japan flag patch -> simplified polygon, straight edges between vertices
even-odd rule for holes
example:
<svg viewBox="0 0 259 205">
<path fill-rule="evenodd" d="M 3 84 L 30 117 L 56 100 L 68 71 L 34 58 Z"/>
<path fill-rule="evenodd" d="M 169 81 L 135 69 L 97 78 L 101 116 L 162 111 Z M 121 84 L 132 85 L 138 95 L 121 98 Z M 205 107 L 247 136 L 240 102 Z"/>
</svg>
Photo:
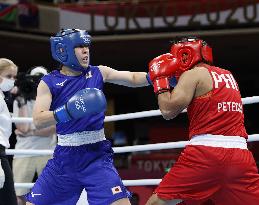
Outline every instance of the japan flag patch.
<svg viewBox="0 0 259 205">
<path fill-rule="evenodd" d="M 121 193 L 119 192 L 123 192 L 122 191 L 120 186 L 116 186 L 116 187 L 111 188 L 113 195 L 116 194 Z"/>
</svg>

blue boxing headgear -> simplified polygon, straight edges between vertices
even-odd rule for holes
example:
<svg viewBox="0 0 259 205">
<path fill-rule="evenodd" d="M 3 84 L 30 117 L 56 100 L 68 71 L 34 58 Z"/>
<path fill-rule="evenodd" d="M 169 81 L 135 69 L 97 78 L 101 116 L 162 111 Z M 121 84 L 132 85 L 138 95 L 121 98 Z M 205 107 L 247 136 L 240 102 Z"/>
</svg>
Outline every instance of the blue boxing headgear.
<svg viewBox="0 0 259 205">
<path fill-rule="evenodd" d="M 85 70 L 79 63 L 74 51 L 74 48 L 80 46 L 84 45 L 88 47 L 90 46 L 91 42 L 91 36 L 85 30 L 73 29 L 63 29 L 55 35 L 50 38 L 51 48 L 52 57 L 59 62 L 66 66 L 67 66 L 76 71 L 83 71 Z"/>
</svg>

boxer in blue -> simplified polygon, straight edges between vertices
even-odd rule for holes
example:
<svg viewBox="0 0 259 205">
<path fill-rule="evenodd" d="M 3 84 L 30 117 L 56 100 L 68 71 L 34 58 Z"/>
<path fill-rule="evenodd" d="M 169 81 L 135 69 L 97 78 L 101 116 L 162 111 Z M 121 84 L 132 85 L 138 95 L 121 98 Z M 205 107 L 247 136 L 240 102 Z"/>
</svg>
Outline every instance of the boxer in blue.
<svg viewBox="0 0 259 205">
<path fill-rule="evenodd" d="M 87 196 L 89 205 L 130 205 L 128 192 L 124 186 L 113 164 L 113 153 L 110 142 L 105 138 L 104 131 L 104 123 L 106 104 L 106 100 L 102 91 L 104 82 L 113 83 L 130 87 L 134 87 L 149 86 L 145 72 L 140 72 L 118 71 L 106 66 L 95 66 L 89 65 L 89 47 L 91 43 L 91 37 L 85 30 L 71 29 L 60 30 L 54 37 L 50 37 L 52 57 L 56 60 L 61 63 L 61 70 L 55 70 L 49 74 L 43 77 L 38 87 L 33 116 L 34 123 L 37 128 L 41 128 L 56 124 L 58 142 L 54 152 L 53 159 L 49 160 L 45 168 L 32 189 L 30 193 L 26 194 L 24 197 L 28 204 L 43 205 L 75 205 L 78 200 L 83 189 L 85 188 L 87 192 Z"/>
</svg>

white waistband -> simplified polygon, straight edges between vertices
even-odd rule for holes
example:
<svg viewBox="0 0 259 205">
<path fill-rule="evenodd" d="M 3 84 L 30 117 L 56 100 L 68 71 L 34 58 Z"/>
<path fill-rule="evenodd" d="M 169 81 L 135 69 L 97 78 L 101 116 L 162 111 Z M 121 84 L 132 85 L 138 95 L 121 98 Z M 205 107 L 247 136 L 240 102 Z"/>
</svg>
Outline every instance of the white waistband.
<svg viewBox="0 0 259 205">
<path fill-rule="evenodd" d="M 78 146 L 86 144 L 90 144 L 105 140 L 106 140 L 104 132 L 104 129 L 100 129 L 102 130 L 91 131 L 77 132 L 69 134 L 62 135 L 58 134 L 58 143 L 56 144 L 63 146 Z"/>
<path fill-rule="evenodd" d="M 205 134 L 203 135 L 199 135 L 193 136 L 189 143 L 189 145 L 201 145 L 215 147 L 230 148 L 234 148 L 247 149 L 247 143 L 245 138 L 238 136 L 229 136 L 217 135 Z"/>
</svg>

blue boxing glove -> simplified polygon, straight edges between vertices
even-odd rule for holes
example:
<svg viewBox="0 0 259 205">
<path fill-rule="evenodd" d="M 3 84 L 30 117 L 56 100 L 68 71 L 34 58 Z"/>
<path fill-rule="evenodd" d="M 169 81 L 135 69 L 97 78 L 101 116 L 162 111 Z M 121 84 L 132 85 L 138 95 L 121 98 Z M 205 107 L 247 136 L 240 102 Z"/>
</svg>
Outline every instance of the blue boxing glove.
<svg viewBox="0 0 259 205">
<path fill-rule="evenodd" d="M 174 88 L 177 84 L 177 79 L 174 77 L 173 77 L 169 79 L 169 83 L 170 87 Z M 150 78 L 150 76 L 149 71 L 146 76 L 146 78 L 149 84 L 153 86 L 153 84 Z"/>
<path fill-rule="evenodd" d="M 107 104 L 106 99 L 102 91 L 98 89 L 94 88 L 86 88 L 77 92 L 71 97 L 67 103 L 60 107 L 54 110 L 54 116 L 57 122 L 67 122 L 73 119 L 77 119 L 81 118 L 86 115 L 96 114 L 105 111 L 106 107 Z"/>
</svg>

